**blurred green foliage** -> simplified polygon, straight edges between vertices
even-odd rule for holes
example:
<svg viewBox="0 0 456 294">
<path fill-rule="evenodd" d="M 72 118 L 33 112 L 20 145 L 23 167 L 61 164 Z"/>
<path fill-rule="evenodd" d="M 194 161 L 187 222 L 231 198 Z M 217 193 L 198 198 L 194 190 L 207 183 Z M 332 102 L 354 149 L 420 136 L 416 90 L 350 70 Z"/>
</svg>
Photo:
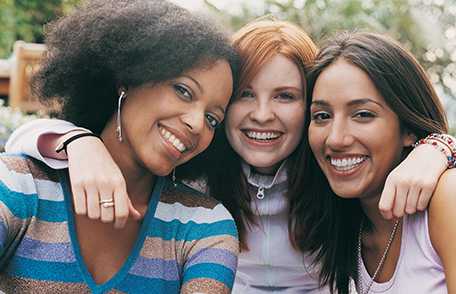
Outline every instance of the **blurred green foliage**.
<svg viewBox="0 0 456 294">
<path fill-rule="evenodd" d="M 450 134 L 453 136 L 456 136 L 456 129 L 454 128 L 450 128 L 449 133 Z"/>
<path fill-rule="evenodd" d="M 16 40 L 23 40 L 27 42 L 43 42 L 43 29 L 45 24 L 54 19 L 64 14 L 81 1 L 79 0 L 0 0 L 0 58 L 6 58 L 11 54 L 13 45 Z"/>
<path fill-rule="evenodd" d="M 339 30 L 368 30 L 389 34 L 410 49 L 426 69 L 432 81 L 443 97 L 451 121 L 456 122 L 456 105 L 451 97 L 456 97 L 456 0 L 229 0 L 201 0 L 216 17 L 235 30 L 250 21 L 262 16 L 270 14 L 279 19 L 291 21 L 301 26 L 318 43 L 326 37 Z M 0 58 L 5 58 L 10 55 L 15 40 L 21 39 L 28 42 L 42 42 L 44 24 L 66 13 L 77 4 L 85 0 L 0 0 Z"/>
<path fill-rule="evenodd" d="M 456 97 L 456 0 L 274 0 L 240 1 L 237 6 L 231 3 L 225 6 L 219 4 L 225 1 L 205 0 L 205 5 L 235 31 L 247 22 L 268 14 L 282 20 L 287 20 L 299 24 L 318 43 L 337 31 L 346 30 L 368 30 L 381 33 L 386 33 L 400 42 L 413 52 L 423 66 L 427 69 L 432 81 L 450 96 Z"/>
</svg>

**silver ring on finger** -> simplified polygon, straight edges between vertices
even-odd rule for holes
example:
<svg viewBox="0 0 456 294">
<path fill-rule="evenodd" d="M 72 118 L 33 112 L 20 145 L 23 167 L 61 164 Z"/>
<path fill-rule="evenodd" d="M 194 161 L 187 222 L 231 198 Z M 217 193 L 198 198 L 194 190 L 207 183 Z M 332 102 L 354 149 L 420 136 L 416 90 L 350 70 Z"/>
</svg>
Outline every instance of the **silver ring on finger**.
<svg viewBox="0 0 456 294">
<path fill-rule="evenodd" d="M 106 208 L 114 207 L 115 203 L 114 205 L 114 202 L 112 198 L 111 199 L 107 199 L 101 200 L 99 202 L 101 206 L 101 207 Z"/>
</svg>

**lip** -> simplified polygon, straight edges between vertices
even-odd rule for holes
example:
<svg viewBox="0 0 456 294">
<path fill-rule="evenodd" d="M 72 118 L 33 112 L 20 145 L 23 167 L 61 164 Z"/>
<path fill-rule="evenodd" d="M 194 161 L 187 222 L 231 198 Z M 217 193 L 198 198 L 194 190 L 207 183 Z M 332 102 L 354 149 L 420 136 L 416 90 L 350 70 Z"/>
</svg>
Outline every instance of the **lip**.
<svg viewBox="0 0 456 294">
<path fill-rule="evenodd" d="M 184 135 L 183 133 L 176 129 L 159 123 L 158 125 L 158 129 L 162 128 L 173 134 L 175 137 L 183 143 L 186 149 L 184 152 L 179 151 L 170 141 L 163 137 L 163 136 L 160 130 L 158 132 L 165 146 L 174 159 L 178 159 L 184 154 L 194 149 L 195 144 L 193 140 Z"/>
<path fill-rule="evenodd" d="M 241 128 L 240 130 L 242 134 L 242 138 L 244 138 L 244 141 L 248 143 L 250 145 L 256 147 L 271 147 L 281 143 L 283 139 L 284 132 L 282 131 L 271 129 L 266 129 L 246 128 Z M 246 132 L 253 132 L 266 133 L 270 132 L 273 133 L 280 133 L 280 136 L 277 138 L 269 140 L 259 140 L 253 139 L 247 136 Z"/>
<path fill-rule="evenodd" d="M 345 177 L 343 178 L 351 177 L 357 174 L 365 165 L 369 159 L 369 157 L 365 155 L 357 154 L 346 154 L 342 155 L 326 155 L 325 158 L 325 163 L 328 167 L 330 173 L 337 177 Z M 364 157 L 365 159 L 354 167 L 348 170 L 340 170 L 336 169 L 334 165 L 331 164 L 331 159 L 340 159 L 357 158 L 359 157 Z"/>
</svg>

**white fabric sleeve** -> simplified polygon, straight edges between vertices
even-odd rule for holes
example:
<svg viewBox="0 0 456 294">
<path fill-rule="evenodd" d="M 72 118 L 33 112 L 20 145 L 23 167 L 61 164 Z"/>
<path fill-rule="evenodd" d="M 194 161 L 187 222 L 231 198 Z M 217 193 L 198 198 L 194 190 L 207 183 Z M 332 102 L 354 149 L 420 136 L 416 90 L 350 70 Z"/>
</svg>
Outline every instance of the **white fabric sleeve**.
<svg viewBox="0 0 456 294">
<path fill-rule="evenodd" d="M 38 148 L 38 140 L 42 135 L 49 134 L 59 134 L 63 135 L 71 131 L 78 130 L 82 130 L 90 132 L 90 130 L 76 126 L 70 122 L 57 119 L 38 119 L 26 123 L 15 130 L 11 135 L 5 145 L 5 151 L 9 153 L 21 153 L 32 157 L 44 163 L 54 169 L 63 169 L 68 167 L 68 160 L 62 160 L 45 157 L 41 154 Z"/>
</svg>

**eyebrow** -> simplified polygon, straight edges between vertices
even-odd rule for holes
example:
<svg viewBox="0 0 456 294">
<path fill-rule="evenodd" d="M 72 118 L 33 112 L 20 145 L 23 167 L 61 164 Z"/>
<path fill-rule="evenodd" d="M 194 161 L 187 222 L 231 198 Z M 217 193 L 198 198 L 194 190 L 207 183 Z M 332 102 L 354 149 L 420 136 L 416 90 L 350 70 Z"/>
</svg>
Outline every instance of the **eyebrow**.
<svg viewBox="0 0 456 294">
<path fill-rule="evenodd" d="M 289 86 L 282 86 L 280 87 L 274 88 L 273 91 L 279 91 L 289 89 L 293 89 L 300 92 L 303 92 L 303 89 L 301 87 Z M 253 89 L 253 87 L 249 84 L 247 85 L 246 85 L 245 89 Z"/>
<path fill-rule="evenodd" d="M 216 109 L 219 109 L 222 113 L 225 117 L 225 109 L 223 107 L 219 106 L 217 106 Z"/>
<path fill-rule="evenodd" d="M 303 88 L 292 86 L 281 86 L 283 87 L 278 87 L 273 90 L 278 91 L 290 89 L 293 89 L 300 92 L 304 91 L 301 89 Z"/>
<path fill-rule="evenodd" d="M 378 105 L 383 108 L 385 107 L 380 103 L 372 99 L 368 98 L 359 98 L 361 99 L 356 99 L 351 101 L 346 104 L 349 106 L 353 106 L 365 104 L 370 103 L 374 103 Z M 311 104 L 314 105 L 312 104 L 323 106 L 327 106 L 331 105 L 325 100 L 321 99 L 319 100 L 313 100 Z"/>
<path fill-rule="evenodd" d="M 197 80 L 192 77 L 188 75 L 184 75 L 186 74 L 182 75 L 182 76 L 187 78 L 191 80 L 196 84 L 199 89 L 201 93 L 204 93 L 203 89 L 201 85 Z"/>
</svg>

